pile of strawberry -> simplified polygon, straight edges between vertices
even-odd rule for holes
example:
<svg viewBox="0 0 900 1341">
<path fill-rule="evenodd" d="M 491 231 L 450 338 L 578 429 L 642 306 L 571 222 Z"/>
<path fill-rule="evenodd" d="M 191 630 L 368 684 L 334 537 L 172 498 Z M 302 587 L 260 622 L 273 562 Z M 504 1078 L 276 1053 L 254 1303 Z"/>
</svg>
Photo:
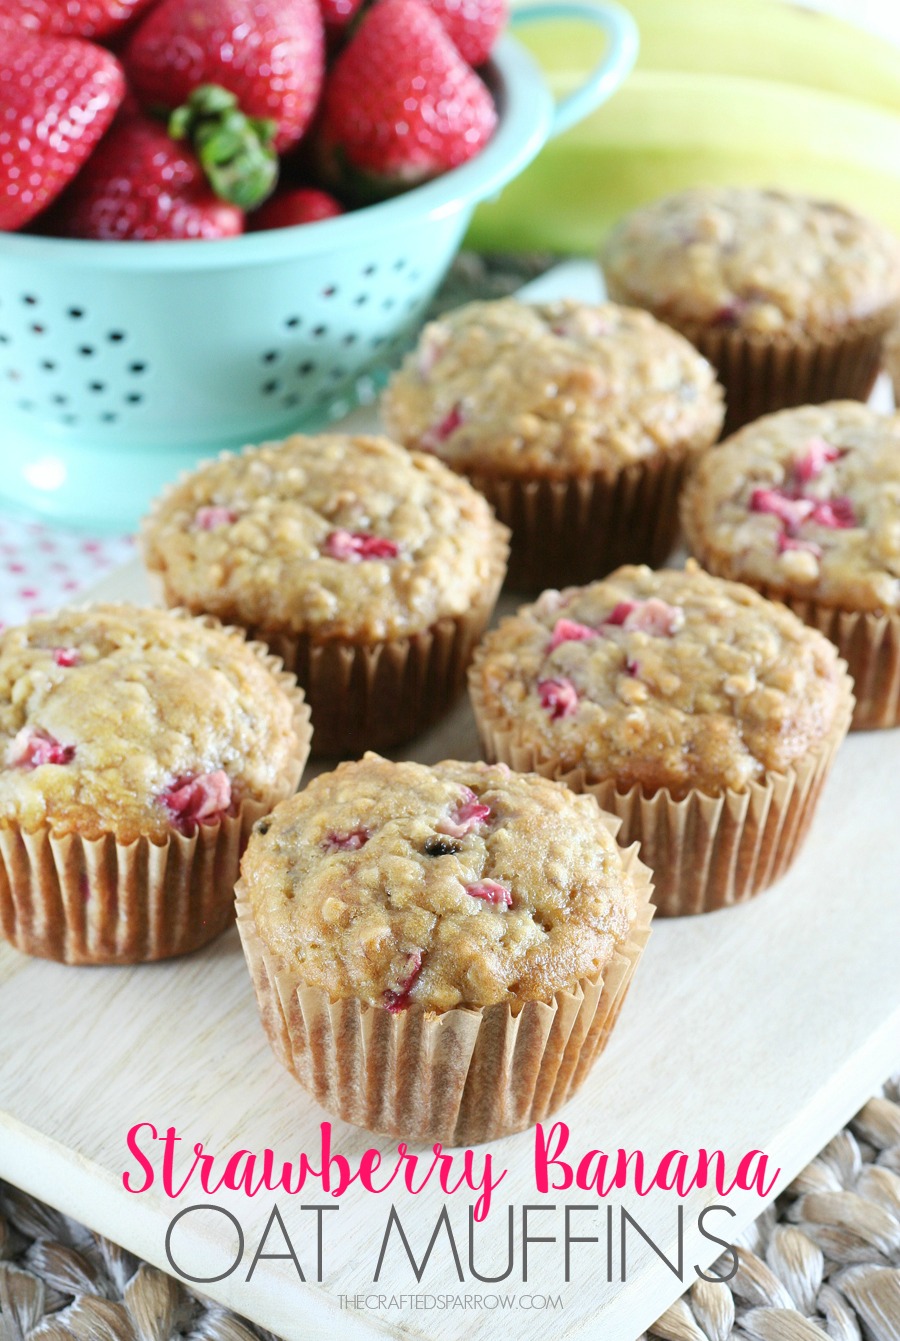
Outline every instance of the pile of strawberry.
<svg viewBox="0 0 900 1341">
<path fill-rule="evenodd" d="M 481 150 L 494 131 L 497 111 L 479 73 L 506 18 L 506 0 L 3 0 L 0 15 L 0 229 L 104 240 L 215 238 L 321 220 L 412 187 L 466 161 Z"/>
</svg>

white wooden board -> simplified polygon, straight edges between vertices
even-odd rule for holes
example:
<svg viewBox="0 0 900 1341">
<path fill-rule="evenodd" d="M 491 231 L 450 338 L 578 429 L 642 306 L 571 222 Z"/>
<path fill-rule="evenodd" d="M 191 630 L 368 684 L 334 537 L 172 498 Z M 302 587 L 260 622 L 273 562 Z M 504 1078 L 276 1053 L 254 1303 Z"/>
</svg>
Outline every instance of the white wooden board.
<svg viewBox="0 0 900 1341">
<path fill-rule="evenodd" d="M 572 1232 L 602 1240 L 572 1247 L 572 1281 L 563 1280 L 563 1205 L 598 1205 L 598 1194 L 574 1190 L 542 1196 L 534 1189 L 532 1132 L 490 1145 L 495 1167 L 508 1169 L 486 1223 L 476 1231 L 476 1264 L 483 1274 L 503 1269 L 508 1205 L 516 1207 L 515 1270 L 501 1285 L 479 1283 L 467 1269 L 467 1194 L 375 1195 L 353 1188 L 338 1202 L 313 1185 L 300 1196 L 189 1193 L 173 1204 L 155 1188 L 139 1196 L 124 1191 L 120 1175 L 140 1172 L 126 1150 L 126 1132 L 138 1122 L 179 1129 L 182 1151 L 198 1140 L 216 1154 L 272 1148 L 282 1161 L 318 1155 L 321 1111 L 277 1064 L 264 1039 L 235 932 L 185 961 L 132 969 L 74 969 L 33 961 L 0 947 L 0 1174 L 167 1270 L 164 1239 L 172 1217 L 186 1205 L 214 1202 L 237 1215 L 246 1240 L 242 1266 L 204 1292 L 291 1341 L 386 1335 L 454 1341 L 458 1338 L 589 1338 L 593 1341 L 632 1341 L 717 1254 L 697 1233 L 701 1207 L 723 1201 L 708 1189 L 684 1196 L 684 1285 L 637 1234 L 629 1238 L 627 1279 L 619 1280 L 619 1235 L 615 1237 L 613 1282 L 607 1281 L 606 1211 L 574 1215 Z M 561 1114 L 572 1130 L 570 1151 L 643 1149 L 650 1165 L 671 1149 L 722 1148 L 729 1160 L 758 1147 L 782 1170 L 778 1191 L 847 1119 L 900 1060 L 900 858 L 898 733 L 855 735 L 842 750 L 802 857 L 781 884 L 749 905 L 697 919 L 658 923 L 612 1041 L 582 1090 Z M 223 1215 L 210 1211 L 184 1219 L 171 1240 L 179 1265 L 197 1277 L 225 1271 L 234 1259 L 235 1230 Z M 460 1284 L 445 1238 L 441 1236 L 419 1286 L 395 1233 L 378 1285 L 372 1280 L 392 1200 L 419 1259 L 444 1204 L 459 1245 L 465 1279 Z M 677 1193 L 612 1193 L 608 1204 L 625 1207 L 671 1259 L 676 1246 Z M 478 755 L 473 723 L 465 705 L 409 753 L 425 761 Z M 245 1280 L 268 1217 L 277 1202 L 308 1283 L 300 1283 L 291 1260 L 262 1260 Z M 724 1199 L 735 1215 L 711 1217 L 709 1230 L 730 1238 L 763 1209 L 759 1196 L 745 1192 Z M 368 1147 L 396 1154 L 395 1144 L 334 1121 L 333 1147 L 353 1161 Z M 97 595 L 150 599 L 136 564 L 106 580 Z M 525 1204 L 557 1207 L 531 1216 L 531 1233 L 561 1240 L 531 1245 L 528 1282 L 522 1282 L 521 1208 Z M 315 1214 L 299 1208 L 330 1203 L 341 1211 L 324 1217 L 324 1280 L 316 1284 Z M 342 1307 L 341 1296 L 386 1297 L 402 1306 L 364 1310 Z M 596 280 L 584 268 L 566 271 L 564 285 L 583 295 Z M 562 1308 L 536 1308 L 533 1296 L 561 1297 Z M 285 1251 L 277 1230 L 265 1250 Z"/>
</svg>

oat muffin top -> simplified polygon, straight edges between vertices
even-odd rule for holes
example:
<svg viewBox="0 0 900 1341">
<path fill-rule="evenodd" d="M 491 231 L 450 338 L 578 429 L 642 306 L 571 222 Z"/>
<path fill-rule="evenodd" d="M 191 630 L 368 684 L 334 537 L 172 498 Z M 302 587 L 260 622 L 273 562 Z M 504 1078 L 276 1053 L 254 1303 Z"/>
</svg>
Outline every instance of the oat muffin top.
<svg viewBox="0 0 900 1341">
<path fill-rule="evenodd" d="M 372 753 L 320 776 L 257 824 L 242 864 L 242 886 L 262 942 L 311 985 L 328 991 L 332 1000 L 353 998 L 397 1012 L 415 1004 L 432 1011 L 551 999 L 554 993 L 602 970 L 628 935 L 646 888 L 623 865 L 623 856 L 594 800 L 531 774 L 512 774 L 505 766 L 449 761 L 430 767 L 410 762 L 392 763 Z"/>
<path fill-rule="evenodd" d="M 900 302 L 900 241 L 881 226 L 840 205 L 775 191 L 746 188 L 693 188 L 641 207 L 623 219 L 610 235 L 601 258 L 611 296 L 647 308 L 679 329 L 697 325 L 736 329 L 747 335 L 790 340 L 827 337 L 850 322 L 880 314 Z"/>
<path fill-rule="evenodd" d="M 615 470 L 666 451 L 705 448 L 718 437 L 723 417 L 722 391 L 709 364 L 681 337 L 645 313 L 608 304 L 589 306 L 567 300 L 533 305 L 508 299 L 471 303 L 426 326 L 417 347 L 392 378 L 382 400 L 382 413 L 390 432 L 408 446 L 432 451 L 458 470 L 470 473 L 528 475 L 558 478 Z"/>
<path fill-rule="evenodd" d="M 591 783 L 613 778 L 622 792 L 638 783 L 647 796 L 665 787 L 678 800 L 694 788 L 711 795 L 743 790 L 769 770 L 781 771 L 822 744 L 846 708 L 849 693 L 833 645 L 786 610 L 746 587 L 714 578 L 691 563 L 685 572 L 628 566 L 587 587 L 548 592 L 504 621 L 484 640 L 471 673 L 472 692 L 493 729 L 510 732 L 517 743 L 532 748 L 537 764 L 558 762 L 561 772 L 582 768 Z"/>
<path fill-rule="evenodd" d="M 808 597 L 832 607 L 875 612 L 900 610 L 900 415 L 884 416 L 857 402 L 849 401 L 786 410 L 764 417 L 735 434 L 700 463 L 683 499 L 683 517 L 689 544 L 698 557 L 713 570 L 784 595 Z"/>
<path fill-rule="evenodd" d="M 162 495 L 144 525 L 143 544 L 147 567 L 161 574 L 168 600 L 261 630 L 370 641 L 421 632 L 442 617 L 464 613 L 494 581 L 505 558 L 505 531 L 482 496 L 432 457 L 408 452 L 384 438 L 327 434 L 309 437 L 299 435 L 210 461 Z"/>
<path fill-rule="evenodd" d="M 58 836 L 72 831 L 87 839 L 110 831 L 123 843 L 143 835 L 162 843 L 175 830 L 190 836 L 199 824 L 215 823 L 249 798 L 270 802 L 294 789 L 306 750 L 301 745 L 306 728 L 301 696 L 287 677 L 281 677 L 238 635 L 163 611 L 122 605 L 97 605 L 38 618 L 0 633 L 0 825 L 13 822 L 30 831 L 47 823 Z"/>
</svg>

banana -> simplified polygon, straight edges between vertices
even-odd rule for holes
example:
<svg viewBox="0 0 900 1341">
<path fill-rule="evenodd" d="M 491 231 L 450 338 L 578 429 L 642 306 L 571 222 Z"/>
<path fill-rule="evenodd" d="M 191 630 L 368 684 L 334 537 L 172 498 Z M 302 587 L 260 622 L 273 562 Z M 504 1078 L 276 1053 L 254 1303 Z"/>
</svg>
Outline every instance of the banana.
<svg viewBox="0 0 900 1341">
<path fill-rule="evenodd" d="M 568 133 L 549 143 L 530 167 L 507 187 L 499 200 L 479 205 L 466 243 L 482 250 L 532 248 L 592 254 L 613 223 L 636 205 L 686 186 L 724 184 L 780 187 L 846 203 L 900 231 L 900 117 L 870 104 L 789 84 L 722 75 L 637 70 L 607 104 Z M 558 91 L 564 92 L 575 80 L 557 78 Z"/>
<path fill-rule="evenodd" d="M 900 47 L 848 23 L 782 0 L 623 0 L 639 26 L 641 43 L 637 70 L 677 71 L 729 75 L 794 83 L 885 106 L 900 113 Z M 583 71 L 587 68 L 586 51 L 590 51 L 591 35 L 582 22 L 557 20 L 517 30 L 517 34 L 551 71 Z"/>
</svg>

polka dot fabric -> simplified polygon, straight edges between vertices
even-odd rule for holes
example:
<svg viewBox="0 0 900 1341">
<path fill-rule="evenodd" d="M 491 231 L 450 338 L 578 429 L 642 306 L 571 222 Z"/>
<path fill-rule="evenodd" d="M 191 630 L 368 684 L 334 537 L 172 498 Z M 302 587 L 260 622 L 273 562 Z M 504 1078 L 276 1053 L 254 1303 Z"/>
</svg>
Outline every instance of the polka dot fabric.
<svg viewBox="0 0 900 1341">
<path fill-rule="evenodd" d="M 131 536 L 95 538 L 49 526 L 0 516 L 0 629 L 19 623 L 31 617 L 83 599 L 86 590 L 112 569 L 134 557 L 134 542 Z"/>
</svg>

